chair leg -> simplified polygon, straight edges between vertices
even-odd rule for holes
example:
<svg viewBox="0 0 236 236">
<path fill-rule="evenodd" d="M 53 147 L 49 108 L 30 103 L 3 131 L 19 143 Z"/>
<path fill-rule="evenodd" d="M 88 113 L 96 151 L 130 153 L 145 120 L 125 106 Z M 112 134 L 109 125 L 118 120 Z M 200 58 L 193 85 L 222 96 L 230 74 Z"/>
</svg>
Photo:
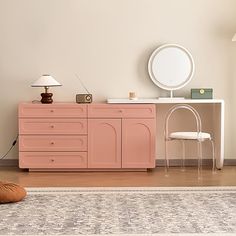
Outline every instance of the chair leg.
<svg viewBox="0 0 236 236">
<path fill-rule="evenodd" d="M 168 153 L 167 141 L 165 139 L 165 168 L 167 172 L 169 168 L 169 164 Z"/>
<path fill-rule="evenodd" d="M 202 170 L 202 145 L 201 141 L 198 141 L 198 178 L 200 178 Z"/>
<path fill-rule="evenodd" d="M 181 140 L 182 146 L 182 170 L 186 169 L 185 168 L 185 141 L 183 140 Z"/>
<path fill-rule="evenodd" d="M 212 149 L 212 159 L 213 163 L 212 170 L 214 173 L 216 170 L 216 166 L 215 153 L 214 143 L 213 140 L 209 140 L 211 141 Z"/>
</svg>

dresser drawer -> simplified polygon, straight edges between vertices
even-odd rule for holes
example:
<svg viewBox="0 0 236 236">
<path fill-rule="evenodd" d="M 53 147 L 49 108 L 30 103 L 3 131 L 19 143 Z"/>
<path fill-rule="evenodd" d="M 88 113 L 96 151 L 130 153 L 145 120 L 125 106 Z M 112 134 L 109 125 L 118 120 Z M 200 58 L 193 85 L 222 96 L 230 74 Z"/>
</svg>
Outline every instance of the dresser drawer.
<svg viewBox="0 0 236 236">
<path fill-rule="evenodd" d="M 22 134 L 87 134 L 87 119 L 33 119 L 29 118 L 25 119 L 25 118 L 19 120 L 19 133 Z"/>
<path fill-rule="evenodd" d="M 19 167 L 22 168 L 87 168 L 87 153 L 85 152 L 20 152 L 19 155 Z"/>
<path fill-rule="evenodd" d="M 156 114 L 155 113 L 155 105 L 149 104 L 145 105 L 141 104 L 131 104 L 133 105 L 125 104 L 121 105 L 121 104 L 117 105 L 117 104 L 92 104 L 88 106 L 88 117 L 91 118 L 154 118 Z"/>
<path fill-rule="evenodd" d="M 65 135 L 61 136 L 53 135 L 20 135 L 19 138 L 19 150 L 22 151 L 75 151 L 87 151 L 87 136 L 71 135 Z"/>
<path fill-rule="evenodd" d="M 79 117 L 86 118 L 87 116 L 87 105 L 83 104 L 66 104 L 62 103 L 54 104 L 44 104 L 38 103 L 34 104 L 30 103 L 21 103 L 19 106 L 18 114 L 21 119 L 21 117 L 44 118 L 54 118 L 52 117 L 62 118 L 66 117 L 71 118 Z"/>
</svg>

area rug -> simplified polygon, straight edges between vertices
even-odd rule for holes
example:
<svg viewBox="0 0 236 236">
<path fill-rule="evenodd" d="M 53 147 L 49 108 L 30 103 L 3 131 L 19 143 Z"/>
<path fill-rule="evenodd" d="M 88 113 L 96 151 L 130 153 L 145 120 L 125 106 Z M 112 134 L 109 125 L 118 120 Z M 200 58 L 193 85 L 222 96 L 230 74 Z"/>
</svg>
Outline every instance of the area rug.
<svg viewBox="0 0 236 236">
<path fill-rule="evenodd" d="M 183 235 L 216 234 L 220 235 L 229 234 L 236 235 L 236 187 L 190 187 L 183 188 L 179 187 L 173 188 L 123 188 L 27 188 L 28 195 L 24 200 L 18 203 L 0 205 L 0 235 L 123 235 L 169 235 L 176 234 Z"/>
</svg>

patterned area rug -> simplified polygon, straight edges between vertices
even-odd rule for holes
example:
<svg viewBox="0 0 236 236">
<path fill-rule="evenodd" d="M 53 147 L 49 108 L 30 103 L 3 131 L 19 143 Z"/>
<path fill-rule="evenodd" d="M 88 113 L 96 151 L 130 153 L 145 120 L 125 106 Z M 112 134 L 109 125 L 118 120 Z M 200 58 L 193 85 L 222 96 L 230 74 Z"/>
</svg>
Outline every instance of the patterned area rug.
<svg viewBox="0 0 236 236">
<path fill-rule="evenodd" d="M 192 188 L 27 188 L 28 194 L 24 201 L 13 204 L 4 204 L 0 205 L 0 235 L 123 235 L 168 235 L 176 234 L 183 235 L 216 234 L 220 235 L 229 234 L 236 235 L 236 187 L 194 187 Z"/>
</svg>

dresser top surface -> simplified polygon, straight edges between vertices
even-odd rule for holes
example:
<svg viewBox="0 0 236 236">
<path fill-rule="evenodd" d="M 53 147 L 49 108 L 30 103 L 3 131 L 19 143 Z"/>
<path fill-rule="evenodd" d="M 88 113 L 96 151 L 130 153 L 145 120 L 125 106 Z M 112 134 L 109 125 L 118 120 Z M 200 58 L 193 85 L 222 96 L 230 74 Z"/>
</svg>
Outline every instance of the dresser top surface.
<svg viewBox="0 0 236 236">
<path fill-rule="evenodd" d="M 195 104 L 193 103 L 201 104 L 206 103 L 210 104 L 219 103 L 224 103 L 224 100 L 222 99 L 193 99 L 175 98 L 142 98 L 134 100 L 131 100 L 127 98 L 110 98 L 106 100 L 108 101 L 107 102 L 111 104 L 115 104 L 119 103 L 126 104 L 165 104 L 173 104 L 182 103 Z"/>
</svg>

